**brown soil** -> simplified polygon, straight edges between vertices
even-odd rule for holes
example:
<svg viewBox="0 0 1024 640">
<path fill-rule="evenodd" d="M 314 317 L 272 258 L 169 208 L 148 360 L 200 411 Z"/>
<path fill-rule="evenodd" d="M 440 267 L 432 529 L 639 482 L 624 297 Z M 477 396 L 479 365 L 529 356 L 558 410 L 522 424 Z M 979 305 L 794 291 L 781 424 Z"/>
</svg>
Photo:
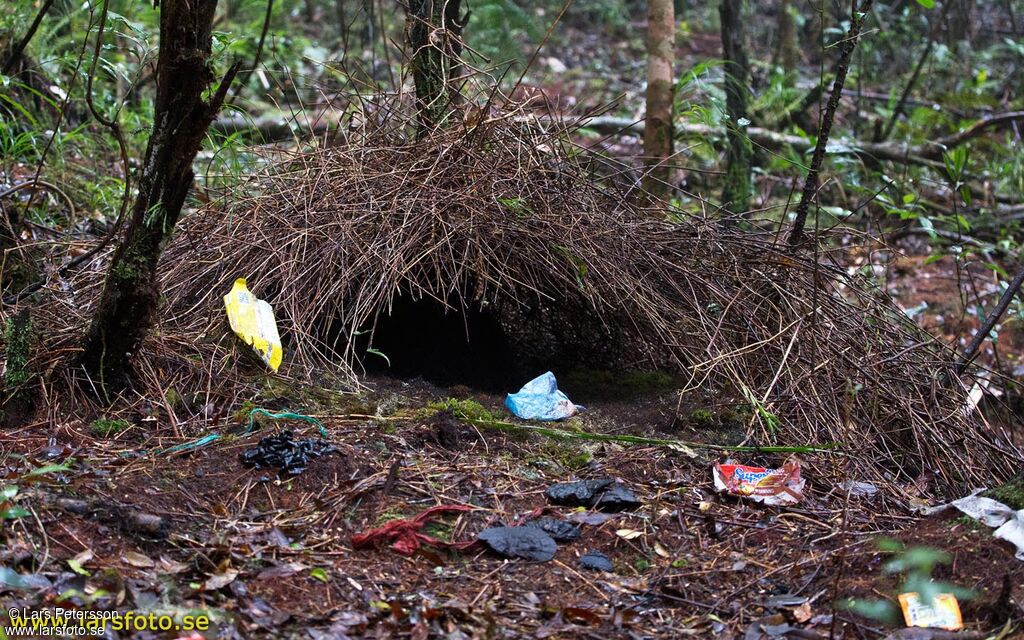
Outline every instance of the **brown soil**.
<svg viewBox="0 0 1024 640">
<path fill-rule="evenodd" d="M 709 455 L 692 458 L 668 449 L 556 440 L 479 429 L 445 413 L 423 418 L 417 407 L 446 396 L 472 396 L 497 413 L 501 397 L 382 378 L 366 403 L 400 413 L 375 419 L 335 417 L 324 421 L 339 452 L 316 460 L 298 477 L 278 480 L 272 470 L 245 469 L 239 453 L 278 427 L 265 427 L 253 435 L 227 438 L 188 455 L 133 457 L 124 454 L 148 446 L 130 433 L 113 442 L 92 440 L 82 424 L 69 423 L 54 435 L 57 446 L 27 432 L 0 435 L 3 447 L 41 463 L 44 451 L 74 454 L 73 471 L 26 489 L 39 520 L 25 519 L 9 529 L 2 562 L 23 572 L 34 568 L 55 585 L 38 592 L 8 592 L 4 601 L 32 607 L 51 600 L 75 578 L 66 561 L 88 548 L 86 585 L 112 580 L 123 587 L 120 606 L 112 596 L 70 598 L 84 606 L 152 607 L 154 602 L 217 611 L 222 637 L 491 637 L 592 638 L 761 637 L 758 625 L 788 623 L 810 638 L 884 636 L 883 625 L 831 607 L 844 597 L 893 598 L 899 581 L 880 570 L 885 556 L 873 543 L 880 535 L 949 551 L 954 561 L 935 576 L 978 593 L 963 608 L 967 628 L 984 631 L 1024 617 L 1024 563 L 1015 560 L 1010 545 L 992 538 L 988 530 L 951 515 L 919 519 L 883 497 L 851 498 L 811 474 L 807 499 L 795 508 L 764 507 L 713 493 Z M 560 546 L 553 561 L 539 564 L 504 560 L 479 550 L 456 552 L 425 547 L 409 558 L 387 547 L 353 550 L 349 536 L 439 504 L 471 505 L 474 510 L 427 527 L 426 532 L 442 539 L 470 540 L 486 526 L 517 523 L 540 512 L 563 518 L 574 510 L 548 506 L 542 491 L 553 482 L 590 477 L 614 477 L 628 485 L 644 503 L 642 509 L 583 526 L 582 538 Z M 677 397 L 671 393 L 628 401 L 591 403 L 579 426 L 606 432 L 674 431 L 675 436 L 710 441 L 736 437 L 723 422 L 670 425 Z M 161 516 L 169 523 L 165 537 L 133 533 L 106 518 L 62 512 L 53 501 L 57 495 L 100 501 Z M 578 556 L 593 549 L 609 555 L 614 573 L 592 573 L 579 567 Z M 228 584 L 207 586 L 209 579 L 228 570 L 239 572 Z M 295 432 L 316 436 L 314 428 L 293 422 Z M 830 463 L 805 456 L 809 470 Z M 8 457 L 9 478 L 20 463 Z"/>
</svg>

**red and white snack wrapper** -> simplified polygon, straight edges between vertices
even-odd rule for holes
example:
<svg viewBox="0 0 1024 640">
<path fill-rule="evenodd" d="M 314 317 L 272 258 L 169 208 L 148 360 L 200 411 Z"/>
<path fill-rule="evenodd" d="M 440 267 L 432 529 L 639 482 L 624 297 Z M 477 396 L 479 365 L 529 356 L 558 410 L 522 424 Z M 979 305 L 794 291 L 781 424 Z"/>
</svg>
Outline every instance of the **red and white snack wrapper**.
<svg viewBox="0 0 1024 640">
<path fill-rule="evenodd" d="M 715 464 L 713 472 L 716 491 L 725 492 L 769 505 L 783 505 L 799 503 L 802 499 L 805 482 L 801 477 L 799 461 L 792 459 L 786 461 L 780 469 L 774 469 L 736 464 L 731 461 Z"/>
</svg>

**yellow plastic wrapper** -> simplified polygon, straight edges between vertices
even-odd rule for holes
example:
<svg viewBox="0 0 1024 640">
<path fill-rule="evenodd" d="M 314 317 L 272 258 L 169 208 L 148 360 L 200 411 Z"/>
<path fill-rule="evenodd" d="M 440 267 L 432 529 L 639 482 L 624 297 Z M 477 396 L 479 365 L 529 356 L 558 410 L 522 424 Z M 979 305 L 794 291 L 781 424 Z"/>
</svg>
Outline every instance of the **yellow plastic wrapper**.
<svg viewBox="0 0 1024 640">
<path fill-rule="evenodd" d="M 224 302 L 231 328 L 243 341 L 252 346 L 262 360 L 276 373 L 282 361 L 283 351 L 272 308 L 269 303 L 258 299 L 247 289 L 247 284 L 245 278 L 237 278 L 228 295 L 224 296 Z"/>
<path fill-rule="evenodd" d="M 963 628 L 962 618 L 957 600 L 954 595 L 946 593 L 936 595 L 930 605 L 926 602 L 915 592 L 899 594 L 898 598 L 908 627 L 936 628 L 955 631 Z"/>
</svg>

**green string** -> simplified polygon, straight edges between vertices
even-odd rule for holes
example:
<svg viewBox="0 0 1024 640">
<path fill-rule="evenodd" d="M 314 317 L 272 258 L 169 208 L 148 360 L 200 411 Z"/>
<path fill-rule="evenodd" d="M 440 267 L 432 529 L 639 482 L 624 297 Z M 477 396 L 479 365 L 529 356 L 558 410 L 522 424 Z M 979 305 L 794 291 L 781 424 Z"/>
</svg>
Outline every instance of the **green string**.
<svg viewBox="0 0 1024 640">
<path fill-rule="evenodd" d="M 304 421 L 317 426 L 321 437 L 326 439 L 330 436 L 322 423 L 318 419 L 302 414 L 285 411 L 278 413 L 273 413 L 261 408 L 255 408 L 250 411 L 247 429 L 241 435 L 249 435 L 255 428 L 255 416 L 259 414 L 274 420 L 279 420 L 283 419 Z M 158 455 L 171 455 L 201 448 L 221 438 L 221 434 L 213 433 L 193 441 L 186 442 L 163 449 L 153 451 Z M 148 452 L 142 452 L 144 456 Z"/>
<path fill-rule="evenodd" d="M 323 425 L 318 419 L 302 414 L 294 413 L 286 411 L 278 413 L 272 413 L 262 408 L 254 408 L 250 413 L 248 427 L 244 434 L 247 435 L 252 432 L 255 426 L 254 419 L 257 414 L 260 414 L 274 420 L 287 419 L 304 421 L 313 424 L 318 427 L 321 437 L 326 438 L 330 437 Z"/>
<path fill-rule="evenodd" d="M 220 438 L 220 434 L 214 434 L 210 434 L 199 439 L 192 441 L 183 443 L 159 450 L 155 452 L 159 455 L 169 455 L 200 448 Z"/>
</svg>

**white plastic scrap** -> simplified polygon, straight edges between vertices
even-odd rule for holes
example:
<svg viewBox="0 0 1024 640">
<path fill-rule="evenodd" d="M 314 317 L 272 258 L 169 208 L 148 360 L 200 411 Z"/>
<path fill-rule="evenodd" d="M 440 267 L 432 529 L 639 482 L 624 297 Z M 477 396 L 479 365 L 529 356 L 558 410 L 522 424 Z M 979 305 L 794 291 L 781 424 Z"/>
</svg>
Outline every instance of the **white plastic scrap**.
<svg viewBox="0 0 1024 640">
<path fill-rule="evenodd" d="M 947 504 L 926 508 L 921 511 L 924 516 L 944 511 L 950 507 L 954 507 L 966 515 L 979 521 L 987 526 L 997 528 L 993 533 L 994 537 L 1008 541 L 1018 549 L 1015 557 L 1019 560 L 1024 561 L 1024 509 L 1017 511 L 993 499 L 979 496 L 983 489 L 975 491 L 970 495 Z"/>
</svg>

